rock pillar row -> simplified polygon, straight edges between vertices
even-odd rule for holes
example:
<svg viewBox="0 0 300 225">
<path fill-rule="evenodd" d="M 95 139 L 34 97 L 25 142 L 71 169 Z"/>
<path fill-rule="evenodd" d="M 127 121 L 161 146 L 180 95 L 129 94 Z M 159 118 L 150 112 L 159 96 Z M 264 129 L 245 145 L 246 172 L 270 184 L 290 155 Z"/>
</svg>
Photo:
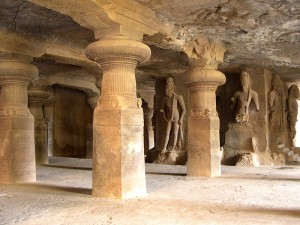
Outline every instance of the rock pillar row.
<svg viewBox="0 0 300 225">
<path fill-rule="evenodd" d="M 35 147 L 36 163 L 39 164 L 47 164 L 48 162 L 48 127 L 44 117 L 43 108 L 43 104 L 45 99 L 47 99 L 49 95 L 46 89 L 46 86 L 41 84 L 41 83 L 38 79 L 30 83 L 28 90 L 29 102 L 29 108 L 31 113 L 34 117 L 34 127 L 35 135 L 34 133 L 35 141 Z"/>
<path fill-rule="evenodd" d="M 103 71 L 103 76 L 101 88 L 101 94 L 94 112 L 93 133 L 94 150 L 93 155 L 93 195 L 108 198 L 125 198 L 143 195 L 146 193 L 145 170 L 143 143 L 143 113 L 141 100 L 137 99 L 136 94 L 136 89 L 135 68 L 139 62 L 143 62 L 149 59 L 151 52 L 148 46 L 139 41 L 125 37 L 126 36 L 112 36 L 104 39 L 100 39 L 87 47 L 86 52 L 87 57 L 99 63 Z"/>
<path fill-rule="evenodd" d="M 36 67 L 30 63 L 32 58 L 24 56 L 11 56 L 14 54 L 9 54 L 9 56 L 1 55 L 0 58 L 0 84 L 1 88 L 0 103 L 0 183 L 9 183 L 32 182 L 36 180 L 35 154 L 34 137 L 34 119 L 28 108 L 28 101 L 27 86 L 32 79 L 37 77 L 38 71 Z"/>
<path fill-rule="evenodd" d="M 93 158 L 93 124 L 88 124 L 87 128 L 86 129 L 87 138 L 86 151 L 86 158 L 90 159 Z M 88 99 L 88 103 L 91 109 L 93 114 L 95 109 L 96 108 L 99 97 L 100 96 L 97 95 L 93 96 L 89 96 Z"/>
<path fill-rule="evenodd" d="M 218 63 L 223 60 L 225 49 L 222 44 L 212 41 L 205 37 L 200 37 L 195 40 L 188 43 L 185 49 L 186 52 L 189 57 L 190 67 L 186 73 L 186 83 L 188 87 L 189 99 L 188 130 L 188 163 L 187 161 L 188 176 L 198 176 L 211 177 L 221 175 L 221 158 L 219 134 L 219 118 L 216 109 L 216 95 L 215 93 L 218 86 L 224 84 L 226 79 L 224 74 L 216 70 Z"/>
<path fill-rule="evenodd" d="M 55 96 L 52 86 L 50 89 L 48 86 L 48 92 L 49 96 L 48 98 L 44 100 L 43 113 L 44 111 L 44 117 L 47 124 L 48 129 L 47 139 L 48 137 L 48 156 L 53 156 L 54 146 L 54 128 L 55 110 Z"/>
</svg>

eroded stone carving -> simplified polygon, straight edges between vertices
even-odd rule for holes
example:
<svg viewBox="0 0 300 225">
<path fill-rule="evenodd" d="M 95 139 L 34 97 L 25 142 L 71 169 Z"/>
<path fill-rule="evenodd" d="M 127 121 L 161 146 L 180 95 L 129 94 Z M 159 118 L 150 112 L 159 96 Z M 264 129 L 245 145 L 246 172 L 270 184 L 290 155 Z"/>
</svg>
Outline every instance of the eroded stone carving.
<svg viewBox="0 0 300 225">
<path fill-rule="evenodd" d="M 283 108 L 281 100 L 282 96 L 282 83 L 280 78 L 278 75 L 274 75 L 271 81 L 271 89 L 268 95 L 269 116 L 269 123 L 271 132 L 270 136 L 271 140 L 271 142 L 274 143 L 275 148 L 277 144 L 283 143 L 283 136 L 282 138 L 283 133 L 282 108 Z"/>
<path fill-rule="evenodd" d="M 249 118 L 249 107 L 252 101 L 254 102 L 256 110 L 259 111 L 259 105 L 258 96 L 257 92 L 253 91 L 251 88 L 251 79 L 248 72 L 243 71 L 240 77 L 241 86 L 241 90 L 235 92 L 234 96 L 231 98 L 232 104 L 232 109 L 236 108 L 236 116 L 235 118 L 238 123 L 244 122 L 248 122 Z"/>
<path fill-rule="evenodd" d="M 163 148 L 159 154 L 157 162 L 163 162 L 168 160 L 169 154 L 173 152 L 175 148 L 178 150 L 182 150 L 183 146 L 183 132 L 182 125 L 184 116 L 186 112 L 185 104 L 182 96 L 175 93 L 175 86 L 173 78 L 168 78 L 166 82 L 166 95 L 163 100 L 163 107 L 160 111 L 163 113 L 165 121 L 167 122 L 164 144 Z"/>
<path fill-rule="evenodd" d="M 299 89 L 297 85 L 291 85 L 291 86 L 288 91 L 288 98 L 287 102 L 288 110 L 288 114 L 289 132 L 289 142 L 290 146 L 295 146 L 294 144 L 294 140 L 296 133 L 296 125 L 298 113 L 298 104 L 296 99 L 299 98 Z"/>
</svg>

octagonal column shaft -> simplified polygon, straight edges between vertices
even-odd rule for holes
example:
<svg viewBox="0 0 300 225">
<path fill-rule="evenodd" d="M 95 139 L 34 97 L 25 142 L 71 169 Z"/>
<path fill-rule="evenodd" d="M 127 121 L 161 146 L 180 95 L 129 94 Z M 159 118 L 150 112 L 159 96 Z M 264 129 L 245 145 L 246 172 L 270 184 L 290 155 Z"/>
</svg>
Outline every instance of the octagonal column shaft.
<svg viewBox="0 0 300 225">
<path fill-rule="evenodd" d="M 150 56 L 150 48 L 141 42 L 128 39 L 112 38 L 97 41 L 89 45 L 86 51 L 87 56 L 91 59 L 98 62 L 103 70 L 103 78 L 101 88 L 101 94 L 97 106 L 94 111 L 93 132 L 94 151 L 93 156 L 93 195 L 110 198 L 125 198 L 143 195 L 146 193 L 145 170 L 143 147 L 143 113 L 141 105 L 136 96 L 136 90 L 135 69 L 138 63 L 147 60 Z"/>
<path fill-rule="evenodd" d="M 1 88 L 0 103 L 0 183 L 8 183 L 31 182 L 36 180 L 35 156 L 34 137 L 34 120 L 28 109 L 28 102 L 27 87 L 30 80 L 37 76 L 38 71 L 36 67 L 26 62 L 0 59 L 0 84 Z"/>
<path fill-rule="evenodd" d="M 29 108 L 31 112 L 34 117 L 35 143 L 35 147 L 36 163 L 39 164 L 47 164 L 48 162 L 48 127 L 44 118 L 43 107 L 43 102 L 48 96 L 48 95 L 47 91 L 43 89 L 43 88 L 36 85 L 34 86 L 30 85 L 29 88 L 28 92 L 29 96 Z"/>
<path fill-rule="evenodd" d="M 216 96 L 215 92 L 217 87 L 221 84 L 225 83 L 225 77 L 222 73 L 215 70 L 199 69 L 192 70 L 188 76 L 189 105 L 188 132 L 188 162 L 187 164 L 189 176 L 202 176 L 209 177 L 221 175 L 221 160 L 219 136 L 219 118 L 216 109 Z"/>
</svg>

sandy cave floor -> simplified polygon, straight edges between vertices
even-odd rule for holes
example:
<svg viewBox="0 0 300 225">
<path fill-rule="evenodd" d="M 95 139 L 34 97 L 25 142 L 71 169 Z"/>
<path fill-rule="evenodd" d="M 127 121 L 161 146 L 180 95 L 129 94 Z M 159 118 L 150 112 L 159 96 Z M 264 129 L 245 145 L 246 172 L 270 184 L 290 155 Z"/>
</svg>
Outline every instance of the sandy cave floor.
<svg viewBox="0 0 300 225">
<path fill-rule="evenodd" d="M 217 178 L 191 178 L 186 176 L 186 166 L 146 165 L 148 196 L 125 200 L 116 200 L 96 198 L 90 195 L 92 183 L 91 172 L 91 160 L 84 160 L 65 158 L 58 158 L 52 157 L 49 166 L 37 166 L 37 183 L 10 185 L 0 185 L 0 224 L 35 224 L 39 225 L 82 224 L 154 225 L 197 224 L 262 224 L 266 225 L 275 224 L 300 224 L 300 166 L 279 166 L 252 168 L 222 166 L 222 176 Z"/>
</svg>

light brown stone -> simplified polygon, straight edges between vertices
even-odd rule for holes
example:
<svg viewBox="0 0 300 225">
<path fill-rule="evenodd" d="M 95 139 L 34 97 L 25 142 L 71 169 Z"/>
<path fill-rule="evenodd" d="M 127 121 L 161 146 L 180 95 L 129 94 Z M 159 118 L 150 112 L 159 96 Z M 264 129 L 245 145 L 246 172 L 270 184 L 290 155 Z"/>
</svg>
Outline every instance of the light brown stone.
<svg viewBox="0 0 300 225">
<path fill-rule="evenodd" d="M 36 67 L 27 62 L 9 58 L 0 58 L 0 84 L 1 88 L 0 111 L 0 125 L 1 129 L 0 148 L 0 183 L 8 183 L 31 182 L 36 180 L 36 176 L 34 144 L 34 120 L 28 109 L 27 87 L 30 80 L 36 77 L 38 72 Z"/>
<path fill-rule="evenodd" d="M 103 77 L 101 89 L 101 95 L 94 113 L 94 123 L 93 127 L 94 139 L 93 172 L 93 195 L 112 198 L 125 198 L 142 195 L 146 193 L 144 156 L 143 143 L 143 113 L 136 95 L 135 67 L 140 62 L 146 61 L 150 56 L 150 51 L 149 47 L 142 43 L 134 40 L 114 38 L 97 41 L 89 45 L 86 51 L 87 56 L 91 59 L 98 62 L 103 70 Z"/>
</svg>

